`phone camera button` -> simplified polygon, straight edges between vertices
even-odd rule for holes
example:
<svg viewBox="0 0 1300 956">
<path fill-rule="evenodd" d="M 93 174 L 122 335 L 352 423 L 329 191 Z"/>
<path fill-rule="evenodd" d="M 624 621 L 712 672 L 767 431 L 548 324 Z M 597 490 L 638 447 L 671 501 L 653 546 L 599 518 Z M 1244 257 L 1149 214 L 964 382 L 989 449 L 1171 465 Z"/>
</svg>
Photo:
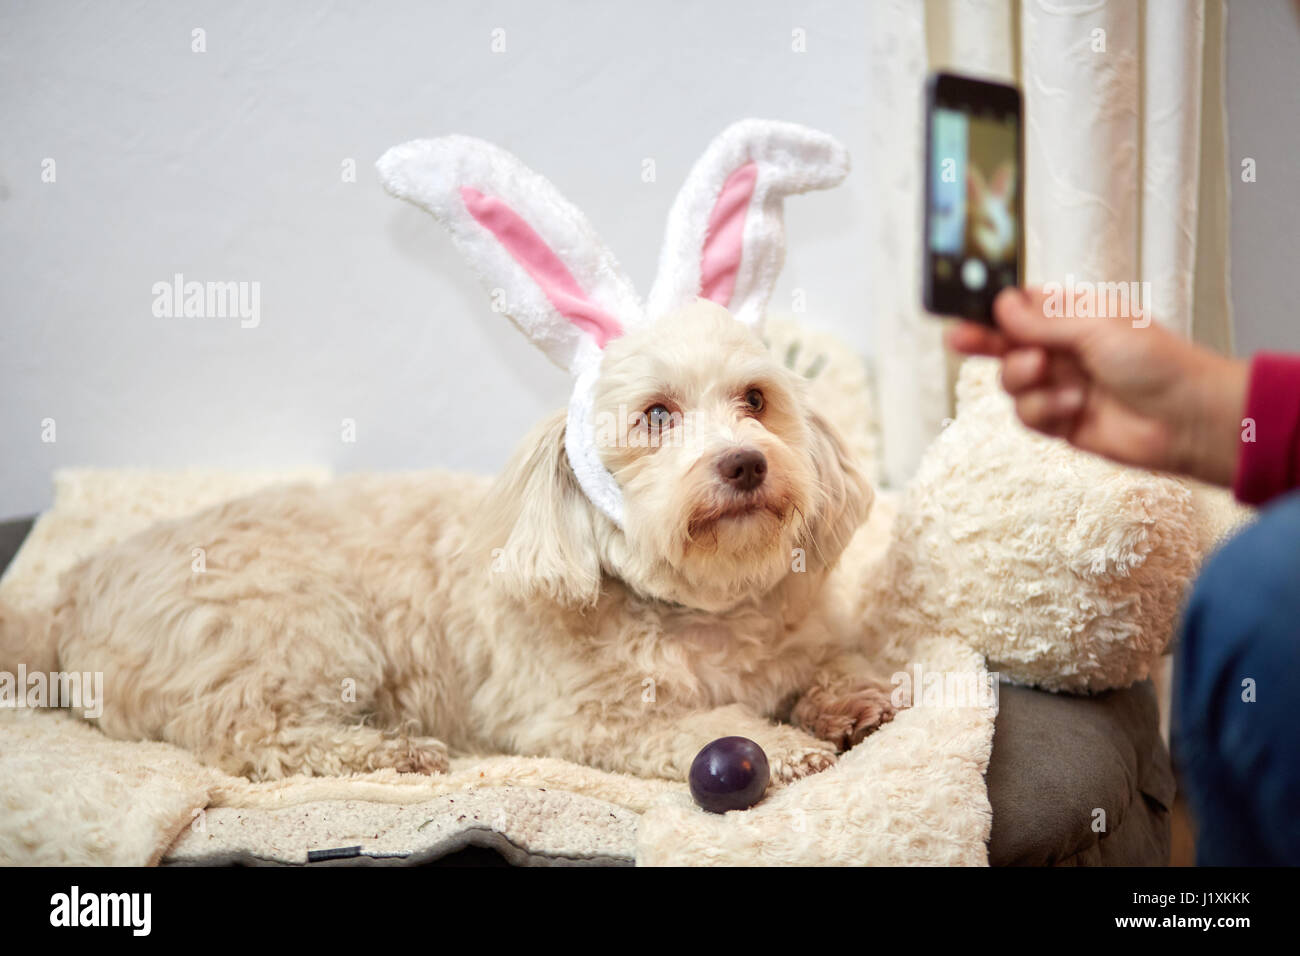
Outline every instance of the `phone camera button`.
<svg viewBox="0 0 1300 956">
<path fill-rule="evenodd" d="M 987 270 L 983 262 L 978 259 L 970 258 L 963 263 L 961 273 L 963 284 L 969 289 L 976 290 L 983 289 L 987 281 Z"/>
</svg>

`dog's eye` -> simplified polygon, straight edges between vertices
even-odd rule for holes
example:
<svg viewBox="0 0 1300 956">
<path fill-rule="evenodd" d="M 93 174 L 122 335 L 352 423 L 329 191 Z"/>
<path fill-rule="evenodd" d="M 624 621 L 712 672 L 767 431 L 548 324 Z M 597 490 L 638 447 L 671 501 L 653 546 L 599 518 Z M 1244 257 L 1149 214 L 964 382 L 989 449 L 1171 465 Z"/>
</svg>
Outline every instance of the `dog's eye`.
<svg viewBox="0 0 1300 956">
<path fill-rule="evenodd" d="M 647 409 L 645 413 L 648 424 L 653 428 L 660 429 L 664 429 L 672 427 L 672 415 L 669 409 L 665 406 L 661 404 L 656 404 Z"/>
<path fill-rule="evenodd" d="M 750 389 L 745 396 L 745 402 L 752 412 L 760 412 L 764 407 L 765 403 L 763 393 L 757 389 Z"/>
</svg>

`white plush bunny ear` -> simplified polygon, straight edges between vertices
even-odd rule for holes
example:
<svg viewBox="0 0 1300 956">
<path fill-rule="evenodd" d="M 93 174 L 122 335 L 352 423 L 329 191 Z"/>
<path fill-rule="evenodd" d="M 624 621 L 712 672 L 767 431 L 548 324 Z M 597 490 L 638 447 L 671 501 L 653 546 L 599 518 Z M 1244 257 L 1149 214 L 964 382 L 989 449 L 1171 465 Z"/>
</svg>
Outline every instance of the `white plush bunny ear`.
<svg viewBox="0 0 1300 956">
<path fill-rule="evenodd" d="M 414 141 L 391 148 L 376 164 L 386 190 L 427 210 L 448 229 L 454 242 L 488 289 L 495 308 L 504 312 L 534 344 L 575 377 L 565 437 L 567 457 L 587 497 L 619 526 L 624 518 L 621 490 L 601 461 L 595 442 L 592 396 L 602 348 L 644 317 L 643 306 L 632 285 L 582 213 L 560 195 L 553 185 L 503 149 L 471 137 L 457 135 Z"/>
<path fill-rule="evenodd" d="M 783 200 L 787 195 L 835 186 L 846 177 L 850 163 L 846 149 L 834 137 L 792 123 L 751 119 L 728 126 L 711 144 L 693 168 L 678 195 L 670 213 L 657 277 L 647 302 L 646 314 L 653 319 L 675 310 L 700 296 L 726 306 L 738 320 L 758 328 L 784 260 Z"/>
<path fill-rule="evenodd" d="M 429 211 L 450 232 L 452 239 L 488 289 L 495 308 L 506 313 L 522 332 L 555 362 L 576 375 L 594 364 L 606 343 L 643 317 L 643 306 L 632 285 L 582 213 L 548 181 L 501 148 L 471 137 L 457 135 L 413 141 L 389 149 L 376 164 L 386 190 Z"/>
</svg>

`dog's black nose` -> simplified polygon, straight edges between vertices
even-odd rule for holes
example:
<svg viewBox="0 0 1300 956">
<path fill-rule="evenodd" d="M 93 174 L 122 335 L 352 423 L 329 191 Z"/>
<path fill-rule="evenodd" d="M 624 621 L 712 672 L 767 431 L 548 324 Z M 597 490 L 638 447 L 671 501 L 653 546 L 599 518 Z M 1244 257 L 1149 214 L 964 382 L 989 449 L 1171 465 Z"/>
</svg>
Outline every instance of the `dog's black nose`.
<svg viewBox="0 0 1300 956">
<path fill-rule="evenodd" d="M 725 481 L 739 491 L 749 491 L 761 485 L 765 478 L 767 467 L 765 456 L 755 449 L 741 449 L 726 453 L 717 461 L 717 471 Z"/>
</svg>

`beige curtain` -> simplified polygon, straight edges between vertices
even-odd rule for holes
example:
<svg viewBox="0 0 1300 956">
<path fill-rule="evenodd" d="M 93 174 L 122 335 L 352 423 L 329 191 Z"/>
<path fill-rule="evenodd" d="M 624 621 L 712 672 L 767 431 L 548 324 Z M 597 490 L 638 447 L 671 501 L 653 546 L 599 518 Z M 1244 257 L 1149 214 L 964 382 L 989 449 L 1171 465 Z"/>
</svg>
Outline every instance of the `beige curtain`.
<svg viewBox="0 0 1300 956">
<path fill-rule="evenodd" d="M 953 362 L 940 347 L 940 325 L 924 313 L 919 304 L 920 213 L 923 178 L 922 87 L 927 70 L 948 69 L 1015 81 L 1024 92 L 1026 279 L 1031 283 L 1067 280 L 1148 282 L 1156 320 L 1226 353 L 1232 346 L 1228 285 L 1228 196 L 1223 79 L 1223 0 L 887 0 L 871 4 L 873 118 L 871 167 L 878 190 L 880 236 L 873 283 L 878 348 L 876 356 L 885 482 L 897 488 L 911 475 L 924 449 L 952 413 Z"/>
</svg>

